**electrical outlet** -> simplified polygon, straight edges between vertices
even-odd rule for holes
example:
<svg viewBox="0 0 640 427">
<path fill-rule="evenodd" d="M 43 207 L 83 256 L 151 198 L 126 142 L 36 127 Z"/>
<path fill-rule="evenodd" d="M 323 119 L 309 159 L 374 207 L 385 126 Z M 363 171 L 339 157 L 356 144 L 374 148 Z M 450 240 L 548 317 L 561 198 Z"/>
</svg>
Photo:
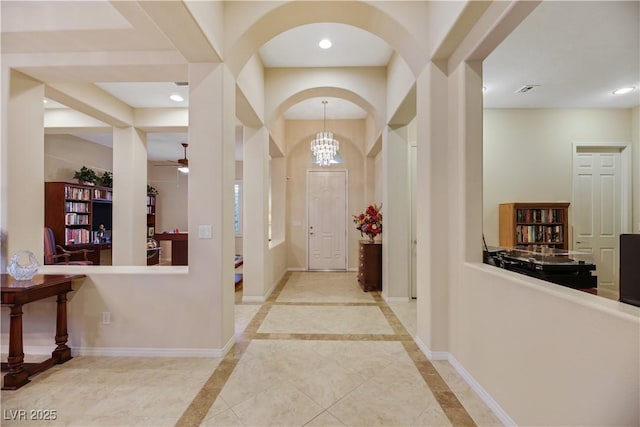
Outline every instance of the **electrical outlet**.
<svg viewBox="0 0 640 427">
<path fill-rule="evenodd" d="M 109 312 L 102 312 L 102 324 L 110 324 L 111 322 L 111 313 Z"/>
</svg>

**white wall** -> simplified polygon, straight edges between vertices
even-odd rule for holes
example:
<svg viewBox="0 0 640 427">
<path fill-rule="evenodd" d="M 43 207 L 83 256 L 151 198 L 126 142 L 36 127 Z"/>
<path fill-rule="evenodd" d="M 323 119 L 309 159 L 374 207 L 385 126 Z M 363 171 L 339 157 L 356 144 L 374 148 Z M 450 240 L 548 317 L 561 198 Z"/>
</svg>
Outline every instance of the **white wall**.
<svg viewBox="0 0 640 427">
<path fill-rule="evenodd" d="M 484 109 L 484 145 L 483 149 L 484 163 L 484 231 L 487 244 L 498 245 L 498 204 L 515 201 L 572 201 L 572 143 L 577 142 L 632 142 L 631 109 L 592 109 L 588 110 L 566 109 Z M 639 170 L 637 161 L 634 172 L 636 187 Z M 638 218 L 638 202 L 635 201 L 636 210 L 633 217 Z"/>
</svg>

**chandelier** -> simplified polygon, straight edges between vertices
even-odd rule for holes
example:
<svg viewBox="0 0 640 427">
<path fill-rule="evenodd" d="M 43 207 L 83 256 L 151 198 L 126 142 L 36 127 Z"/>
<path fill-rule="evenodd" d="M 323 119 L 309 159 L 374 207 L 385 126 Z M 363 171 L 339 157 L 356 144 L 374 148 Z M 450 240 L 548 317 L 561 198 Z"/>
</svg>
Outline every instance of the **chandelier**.
<svg viewBox="0 0 640 427">
<path fill-rule="evenodd" d="M 310 143 L 310 147 L 315 159 L 315 163 L 316 163 L 322 166 L 328 166 L 334 159 L 339 149 L 339 142 L 333 138 L 333 133 L 326 131 L 326 108 L 327 100 L 323 100 L 322 102 L 324 106 L 324 114 L 323 131 L 316 134 L 316 138 Z"/>
</svg>

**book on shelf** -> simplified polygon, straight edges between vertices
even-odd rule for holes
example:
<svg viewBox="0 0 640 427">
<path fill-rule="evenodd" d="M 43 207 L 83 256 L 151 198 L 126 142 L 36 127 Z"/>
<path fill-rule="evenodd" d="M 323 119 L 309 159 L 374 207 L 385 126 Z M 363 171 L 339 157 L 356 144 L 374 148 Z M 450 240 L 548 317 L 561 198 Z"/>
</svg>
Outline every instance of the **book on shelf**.
<svg viewBox="0 0 640 427">
<path fill-rule="evenodd" d="M 67 245 L 87 244 L 90 243 L 90 234 L 89 230 L 79 228 L 77 229 L 65 228 L 65 241 Z"/>
<path fill-rule="evenodd" d="M 559 223 L 563 221 L 562 209 L 556 209 L 550 208 L 548 209 L 517 209 L 516 214 L 516 221 L 519 223 Z"/>
<path fill-rule="evenodd" d="M 65 198 L 68 199 L 83 200 L 87 200 L 87 201 L 91 200 L 91 193 L 89 189 L 70 186 L 65 186 L 64 193 L 65 191 Z"/>
<path fill-rule="evenodd" d="M 65 215 L 65 225 L 88 225 L 89 223 L 89 216 L 87 212 L 87 214 L 75 213 L 68 213 L 66 214 Z"/>
<path fill-rule="evenodd" d="M 563 230 L 561 225 L 516 225 L 516 243 L 562 243 Z"/>
<path fill-rule="evenodd" d="M 69 212 L 82 213 L 88 213 L 89 211 L 89 203 L 87 202 L 65 202 L 65 211 Z"/>
</svg>

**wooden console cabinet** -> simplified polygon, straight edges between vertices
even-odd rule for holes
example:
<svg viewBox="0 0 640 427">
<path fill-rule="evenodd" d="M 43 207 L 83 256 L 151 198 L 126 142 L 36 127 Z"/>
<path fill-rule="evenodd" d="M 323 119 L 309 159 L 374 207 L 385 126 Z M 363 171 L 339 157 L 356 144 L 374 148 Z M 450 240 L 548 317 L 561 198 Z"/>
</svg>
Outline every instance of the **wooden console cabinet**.
<svg viewBox="0 0 640 427">
<path fill-rule="evenodd" d="M 361 287 L 365 292 L 370 291 L 382 291 L 382 243 L 370 243 L 367 241 L 360 241 L 359 252 L 359 264 L 358 281 Z"/>
</svg>

